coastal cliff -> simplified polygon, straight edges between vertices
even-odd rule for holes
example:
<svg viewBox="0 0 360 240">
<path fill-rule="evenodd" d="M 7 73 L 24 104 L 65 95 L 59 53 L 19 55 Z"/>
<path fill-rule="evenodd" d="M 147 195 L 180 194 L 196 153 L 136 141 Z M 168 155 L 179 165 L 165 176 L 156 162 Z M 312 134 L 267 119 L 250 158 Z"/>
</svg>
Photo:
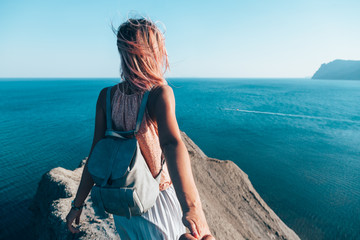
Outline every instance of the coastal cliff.
<svg viewBox="0 0 360 240">
<path fill-rule="evenodd" d="M 194 177 L 200 194 L 205 214 L 212 232 L 217 240 L 239 239 L 299 239 L 295 232 L 285 225 L 281 220 L 268 206 L 262 199 L 253 187 L 246 174 L 232 161 L 221 161 L 216 159 L 208 158 L 192 141 L 184 132 L 182 136 L 190 155 Z M 92 207 L 91 197 L 86 199 L 87 206 L 82 210 L 80 234 L 72 235 L 67 229 L 65 219 L 70 208 L 70 204 L 76 193 L 85 160 L 83 160 L 79 167 L 73 171 L 58 167 L 44 174 L 40 182 L 31 208 L 34 213 L 34 228 L 37 239 L 120 239 L 116 234 L 115 226 L 111 215 L 106 218 L 99 218 Z"/>
<path fill-rule="evenodd" d="M 325 79 L 346 80 L 360 80 L 360 61 L 350 60 L 342 60 L 338 59 L 331 62 L 322 64 L 321 66 L 313 76 L 312 79 Z"/>
</svg>

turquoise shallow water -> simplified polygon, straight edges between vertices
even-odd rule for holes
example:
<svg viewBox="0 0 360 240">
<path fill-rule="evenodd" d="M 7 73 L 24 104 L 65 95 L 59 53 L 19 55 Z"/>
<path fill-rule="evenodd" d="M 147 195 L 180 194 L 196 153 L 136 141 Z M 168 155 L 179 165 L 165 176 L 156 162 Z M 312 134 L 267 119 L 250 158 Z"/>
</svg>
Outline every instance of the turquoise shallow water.
<svg viewBox="0 0 360 240">
<path fill-rule="evenodd" d="M 215 158 L 232 160 L 246 172 L 254 186 L 271 208 L 303 239 L 359 239 L 360 233 L 360 81 L 339 81 L 296 79 L 170 79 L 170 85 L 174 88 L 177 104 L 177 116 L 180 127 L 195 141 L 207 155 Z M 89 152 L 93 133 L 96 97 L 102 88 L 116 83 L 117 79 L 96 79 L 39 81 L 34 80 L 0 81 L 0 239 L 20 238 L 31 215 L 28 208 L 42 174 L 57 166 L 73 169 Z"/>
</svg>

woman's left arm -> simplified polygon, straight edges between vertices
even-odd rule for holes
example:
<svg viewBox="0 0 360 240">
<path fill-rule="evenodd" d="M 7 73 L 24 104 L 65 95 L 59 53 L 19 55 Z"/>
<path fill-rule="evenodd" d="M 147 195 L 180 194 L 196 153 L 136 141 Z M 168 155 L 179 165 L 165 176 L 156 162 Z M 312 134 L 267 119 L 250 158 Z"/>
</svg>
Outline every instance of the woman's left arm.
<svg viewBox="0 0 360 240">
<path fill-rule="evenodd" d="M 88 161 L 93 149 L 97 142 L 101 140 L 105 136 L 106 124 L 105 104 L 106 96 L 106 89 L 103 89 L 100 93 L 97 102 L 96 106 L 95 127 L 93 142 L 91 148 L 89 155 L 84 167 L 80 183 L 74 201 L 75 208 L 76 207 L 82 206 L 92 187 L 94 183 L 88 170 Z M 79 224 L 80 220 L 81 210 L 77 210 L 72 208 L 71 209 L 66 218 L 67 222 L 68 229 L 73 233 L 77 233 L 80 231 L 72 226 L 72 222 L 76 219 L 74 223 Z"/>
</svg>

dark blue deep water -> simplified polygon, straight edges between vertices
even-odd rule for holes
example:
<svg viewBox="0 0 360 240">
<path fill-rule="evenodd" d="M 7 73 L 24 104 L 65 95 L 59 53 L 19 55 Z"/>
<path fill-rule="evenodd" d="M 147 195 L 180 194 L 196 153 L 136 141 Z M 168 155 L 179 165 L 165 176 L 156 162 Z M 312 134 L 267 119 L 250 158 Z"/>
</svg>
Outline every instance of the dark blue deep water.
<svg viewBox="0 0 360 240">
<path fill-rule="evenodd" d="M 289 226 L 303 239 L 360 239 L 360 81 L 341 81 L 298 79 L 168 79 L 175 92 L 177 107 L 177 117 L 180 126 L 208 156 L 233 161 L 248 174 L 253 185 L 267 203 L 280 217 Z M 28 209 L 42 175 L 52 168 L 60 166 L 71 169 L 76 168 L 81 160 L 89 154 L 94 127 L 95 105 L 98 93 L 104 87 L 117 83 L 117 79 L 45 80 L 10 80 L 2 79 L 0 83 L 0 239 L 20 239 L 32 215 Z"/>
</svg>

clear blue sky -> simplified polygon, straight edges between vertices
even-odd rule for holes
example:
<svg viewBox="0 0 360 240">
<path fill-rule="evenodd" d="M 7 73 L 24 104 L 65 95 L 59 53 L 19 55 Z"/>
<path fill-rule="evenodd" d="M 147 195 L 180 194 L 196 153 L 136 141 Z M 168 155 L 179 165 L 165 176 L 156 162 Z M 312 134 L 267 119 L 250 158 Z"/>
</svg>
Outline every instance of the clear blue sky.
<svg viewBox="0 0 360 240">
<path fill-rule="evenodd" d="M 0 0 L 0 77 L 119 77 L 119 58 L 117 53 L 115 36 L 111 30 L 110 24 L 118 25 L 129 16 L 143 15 L 162 22 L 166 27 L 166 43 L 170 61 L 171 70 L 166 76 L 171 77 L 300 77 L 311 76 L 322 63 L 337 59 L 360 59 L 360 0 L 304 0 L 300 1 L 286 0 L 223 0 L 173 1 L 157 0 L 153 1 L 109 0 Z"/>
</svg>

